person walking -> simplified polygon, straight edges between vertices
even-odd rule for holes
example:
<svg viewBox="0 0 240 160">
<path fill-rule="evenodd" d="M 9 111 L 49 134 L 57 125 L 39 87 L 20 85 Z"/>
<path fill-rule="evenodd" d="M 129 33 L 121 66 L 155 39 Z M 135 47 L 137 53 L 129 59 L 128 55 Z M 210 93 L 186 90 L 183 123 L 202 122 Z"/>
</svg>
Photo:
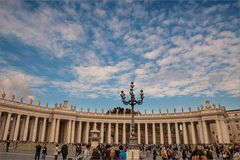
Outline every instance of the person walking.
<svg viewBox="0 0 240 160">
<path fill-rule="evenodd" d="M 67 158 L 68 152 L 68 148 L 67 144 L 64 144 L 61 148 L 62 156 L 63 160 L 66 160 Z"/>
<path fill-rule="evenodd" d="M 43 145 L 42 154 L 42 158 L 40 159 L 45 160 L 47 153 L 47 149 L 46 144 Z"/>
<path fill-rule="evenodd" d="M 54 151 L 54 155 L 55 159 L 56 160 L 58 159 L 58 155 L 59 155 L 61 150 L 59 149 L 59 145 L 57 143 Z"/>
<path fill-rule="evenodd" d="M 41 151 L 41 146 L 39 142 L 38 141 L 36 147 L 35 145 L 36 150 L 35 155 L 35 160 L 39 160 Z"/>
</svg>

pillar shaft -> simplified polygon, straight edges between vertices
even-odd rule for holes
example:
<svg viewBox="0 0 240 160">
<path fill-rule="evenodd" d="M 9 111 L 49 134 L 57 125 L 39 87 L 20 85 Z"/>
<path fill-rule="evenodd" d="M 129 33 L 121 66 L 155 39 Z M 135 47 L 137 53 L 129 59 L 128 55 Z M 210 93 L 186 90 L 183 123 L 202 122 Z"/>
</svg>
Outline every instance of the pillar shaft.
<svg viewBox="0 0 240 160">
<path fill-rule="evenodd" d="M 107 138 L 107 143 L 110 144 L 111 144 L 111 123 L 109 121 L 108 125 L 108 129 Z"/>
<path fill-rule="evenodd" d="M 202 144 L 206 143 L 204 141 L 204 139 L 203 126 L 201 121 L 198 121 L 199 131 L 198 136 L 199 134 L 200 142 Z"/>
<path fill-rule="evenodd" d="M 67 143 L 70 143 L 71 141 L 71 120 L 68 120 L 67 131 Z"/>
<path fill-rule="evenodd" d="M 171 128 L 170 123 L 167 123 L 168 131 L 168 144 L 172 144 L 172 139 L 171 132 Z"/>
<path fill-rule="evenodd" d="M 71 135 L 71 143 L 74 143 L 75 135 L 75 120 L 72 121 L 72 125 L 71 132 L 72 130 Z"/>
<path fill-rule="evenodd" d="M 80 120 L 79 122 L 78 125 L 79 123 L 78 130 L 78 138 L 77 142 L 80 143 L 81 143 L 82 131 L 82 122 Z"/>
<path fill-rule="evenodd" d="M 118 127 L 118 123 L 116 123 L 115 128 L 115 137 L 114 135 L 115 139 L 115 144 L 118 144 L 118 132 L 119 128 Z"/>
<path fill-rule="evenodd" d="M 191 122 L 191 126 L 192 140 L 192 144 L 196 144 L 196 140 L 195 129 L 194 124 L 195 123 Z"/>
<path fill-rule="evenodd" d="M 203 125 L 203 126 L 204 140 L 205 144 L 209 144 L 209 139 L 208 134 L 207 125 L 205 120 L 204 119 L 202 123 Z"/>
<path fill-rule="evenodd" d="M 56 123 L 56 129 L 55 134 L 56 132 L 55 136 L 55 140 L 53 140 L 57 143 L 58 143 L 59 135 L 59 129 L 60 123 L 60 119 L 57 119 L 56 121 L 57 125 Z"/>
<path fill-rule="evenodd" d="M 148 144 L 148 126 L 146 122 L 145 125 L 145 144 Z"/>
<path fill-rule="evenodd" d="M 138 133 L 137 131 L 138 137 L 138 144 L 141 144 L 141 140 L 140 129 L 140 123 L 138 123 Z"/>
<path fill-rule="evenodd" d="M 35 142 L 36 138 L 37 131 L 38 123 L 38 117 L 35 117 L 34 123 L 33 134 L 32 138 L 32 142 Z"/>
<path fill-rule="evenodd" d="M 222 127 L 223 135 L 223 143 L 230 143 L 230 139 L 227 127 L 226 122 L 225 124 L 224 120 L 220 120 L 220 123 Z"/>
<path fill-rule="evenodd" d="M 56 127 L 55 129 L 56 122 L 56 120 L 57 119 L 53 118 L 51 126 L 50 140 L 50 142 L 54 142 L 55 132 Z"/>
<path fill-rule="evenodd" d="M 46 122 L 47 118 L 44 118 L 43 123 L 42 131 L 41 136 L 41 142 L 44 142 L 45 140 L 45 136 L 46 126 Z"/>
<path fill-rule="evenodd" d="M 176 121 L 175 125 L 175 129 L 176 137 L 176 144 L 180 144 L 179 132 L 178 123 Z"/>
<path fill-rule="evenodd" d="M 89 139 L 89 130 L 90 126 L 89 122 L 86 122 L 86 126 L 85 137 L 86 135 L 85 143 L 87 143 L 88 145 Z"/>
<path fill-rule="evenodd" d="M 24 130 L 23 141 L 26 141 L 27 139 L 28 132 L 29 122 L 29 118 L 31 117 L 27 116 L 26 119 Z"/>
<path fill-rule="evenodd" d="M 3 140 L 7 140 L 9 132 L 9 128 L 11 119 L 11 113 L 8 113 L 7 119 L 4 132 L 3 139 Z"/>
<path fill-rule="evenodd" d="M 126 123 L 123 123 L 123 144 L 126 144 Z"/>
<path fill-rule="evenodd" d="M 222 144 L 223 143 L 222 134 L 222 129 L 220 125 L 221 125 L 219 120 L 215 120 L 216 124 L 217 132 L 218 139 L 218 143 Z"/>
<path fill-rule="evenodd" d="M 155 123 L 152 123 L 152 127 L 153 137 L 153 144 L 156 144 L 156 134 L 155 127 Z"/>
<path fill-rule="evenodd" d="M 164 138 L 163 127 L 163 123 L 160 123 L 160 144 L 164 144 Z"/>
<path fill-rule="evenodd" d="M 101 137 L 100 141 L 103 145 L 104 141 L 104 122 L 101 123 L 100 137 Z"/>
<path fill-rule="evenodd" d="M 18 137 L 19 130 L 20 122 L 21 115 L 19 114 L 18 113 L 17 120 L 15 128 L 14 133 L 13 141 L 16 141 Z"/>
<path fill-rule="evenodd" d="M 188 144 L 187 132 L 186 123 L 187 122 L 183 122 L 183 134 L 184 144 Z"/>
</svg>

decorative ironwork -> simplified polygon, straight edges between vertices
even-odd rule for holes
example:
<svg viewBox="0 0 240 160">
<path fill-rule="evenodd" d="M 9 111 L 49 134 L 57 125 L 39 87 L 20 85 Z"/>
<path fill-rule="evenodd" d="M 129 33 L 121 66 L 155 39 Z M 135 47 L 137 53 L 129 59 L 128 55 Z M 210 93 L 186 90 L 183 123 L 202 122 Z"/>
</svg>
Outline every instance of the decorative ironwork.
<svg viewBox="0 0 240 160">
<path fill-rule="evenodd" d="M 144 95 L 143 90 L 140 91 L 140 99 L 138 100 L 136 100 L 134 92 L 133 93 L 134 84 L 135 83 L 131 82 L 130 87 L 130 93 L 129 91 L 130 96 L 130 100 L 127 101 L 126 98 L 124 91 L 121 91 L 120 95 L 122 99 L 123 104 L 128 105 L 132 106 L 131 107 L 132 112 L 131 113 L 132 117 L 131 118 L 131 125 L 130 138 L 129 147 L 133 149 L 136 148 L 137 148 L 137 138 L 135 134 L 135 130 L 134 115 L 134 107 L 136 104 L 141 105 L 143 103 Z"/>
</svg>

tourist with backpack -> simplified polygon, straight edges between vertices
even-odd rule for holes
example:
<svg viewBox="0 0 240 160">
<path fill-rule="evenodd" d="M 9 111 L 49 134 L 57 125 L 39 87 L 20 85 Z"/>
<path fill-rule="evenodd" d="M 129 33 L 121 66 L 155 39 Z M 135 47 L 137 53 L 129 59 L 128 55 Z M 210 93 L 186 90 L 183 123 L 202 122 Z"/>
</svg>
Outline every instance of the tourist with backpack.
<svg viewBox="0 0 240 160">
<path fill-rule="evenodd" d="M 163 147 L 161 151 L 161 154 L 162 160 L 168 160 L 167 153 L 164 147 Z"/>
</svg>

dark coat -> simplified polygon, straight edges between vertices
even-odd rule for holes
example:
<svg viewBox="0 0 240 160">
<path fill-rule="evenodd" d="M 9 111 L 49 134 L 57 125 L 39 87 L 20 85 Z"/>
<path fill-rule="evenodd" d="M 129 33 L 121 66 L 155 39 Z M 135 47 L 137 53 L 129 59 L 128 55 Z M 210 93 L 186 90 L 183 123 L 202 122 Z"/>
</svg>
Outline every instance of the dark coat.
<svg viewBox="0 0 240 160">
<path fill-rule="evenodd" d="M 61 151 L 63 155 L 68 155 L 68 147 L 65 143 L 61 148 Z"/>
</svg>

